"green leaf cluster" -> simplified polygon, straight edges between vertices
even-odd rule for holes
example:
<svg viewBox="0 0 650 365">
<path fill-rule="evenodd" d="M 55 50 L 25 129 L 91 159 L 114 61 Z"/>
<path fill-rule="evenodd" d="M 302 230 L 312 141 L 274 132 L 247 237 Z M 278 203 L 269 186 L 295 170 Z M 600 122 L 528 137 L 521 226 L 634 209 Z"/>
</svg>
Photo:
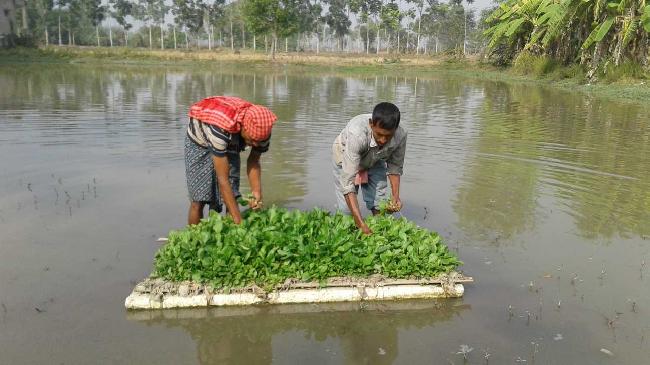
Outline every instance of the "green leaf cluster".
<svg viewBox="0 0 650 365">
<path fill-rule="evenodd" d="M 507 0 L 500 3 L 485 21 L 489 28 L 484 33 L 489 39 L 488 47 L 494 55 L 504 54 L 514 59 L 522 50 L 552 57 L 564 63 L 578 62 L 596 67 L 601 62 L 613 61 L 617 65 L 626 60 L 644 64 L 648 54 L 647 38 L 650 31 L 650 6 L 643 0 Z"/>
<path fill-rule="evenodd" d="M 389 278 L 427 278 L 451 271 L 462 263 L 442 242 L 438 234 L 419 227 L 406 219 L 381 215 L 367 218 L 367 223 L 375 234 L 365 236 L 356 228 L 351 217 L 340 213 L 334 214 L 318 209 L 305 212 L 273 207 L 262 211 L 248 211 L 247 216 L 240 225 L 235 225 L 231 219 L 214 213 L 199 223 L 182 230 L 170 232 L 168 243 L 157 252 L 155 259 L 155 274 L 172 281 L 190 280 L 210 284 L 216 288 L 226 290 L 256 285 L 268 290 L 276 287 L 289 279 L 303 281 L 321 281 L 335 277 L 366 277 L 377 274 Z"/>
</svg>

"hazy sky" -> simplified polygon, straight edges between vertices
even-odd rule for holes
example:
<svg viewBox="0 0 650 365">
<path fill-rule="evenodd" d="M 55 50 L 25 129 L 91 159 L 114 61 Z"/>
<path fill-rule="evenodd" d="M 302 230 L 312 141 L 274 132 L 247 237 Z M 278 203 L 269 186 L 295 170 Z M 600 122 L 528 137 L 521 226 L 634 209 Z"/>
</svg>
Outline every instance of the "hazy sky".
<svg viewBox="0 0 650 365">
<path fill-rule="evenodd" d="M 474 4 L 471 6 L 481 9 L 492 6 L 494 4 L 493 0 L 476 0 Z"/>
</svg>

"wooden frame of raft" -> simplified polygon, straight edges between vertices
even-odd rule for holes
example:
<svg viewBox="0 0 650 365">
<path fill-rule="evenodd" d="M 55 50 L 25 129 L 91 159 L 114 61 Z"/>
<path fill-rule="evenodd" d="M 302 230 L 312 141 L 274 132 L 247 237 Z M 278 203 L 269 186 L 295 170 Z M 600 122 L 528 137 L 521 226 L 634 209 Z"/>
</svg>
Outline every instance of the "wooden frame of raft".
<svg viewBox="0 0 650 365">
<path fill-rule="evenodd" d="M 125 308 L 130 309 L 155 309 L 268 304 L 347 302 L 428 298 L 455 298 L 462 297 L 464 293 L 464 283 L 473 283 L 473 279 L 454 272 L 436 278 L 415 280 L 403 279 L 365 279 L 331 278 L 322 288 L 318 283 L 292 282 L 286 283 L 272 292 L 266 292 L 256 286 L 236 292 L 227 293 L 216 291 L 207 286 L 187 281 L 183 282 L 171 282 L 158 278 L 148 278 L 136 285 L 135 289 L 125 300 Z"/>
</svg>

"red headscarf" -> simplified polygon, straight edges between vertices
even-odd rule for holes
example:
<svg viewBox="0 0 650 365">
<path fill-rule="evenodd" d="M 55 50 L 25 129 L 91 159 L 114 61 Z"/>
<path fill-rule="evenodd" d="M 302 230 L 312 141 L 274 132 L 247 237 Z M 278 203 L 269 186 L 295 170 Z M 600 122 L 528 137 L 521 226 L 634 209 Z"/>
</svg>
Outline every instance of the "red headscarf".
<svg viewBox="0 0 650 365">
<path fill-rule="evenodd" d="M 259 141 L 266 140 L 270 136 L 272 127 L 277 118 L 274 113 L 264 106 L 259 105 L 255 105 L 243 99 L 237 97 L 219 96 L 212 96 L 204 99 L 194 104 L 190 107 L 189 116 L 204 123 L 215 125 L 230 133 L 237 133 L 241 132 L 242 126 L 250 138 Z"/>
</svg>

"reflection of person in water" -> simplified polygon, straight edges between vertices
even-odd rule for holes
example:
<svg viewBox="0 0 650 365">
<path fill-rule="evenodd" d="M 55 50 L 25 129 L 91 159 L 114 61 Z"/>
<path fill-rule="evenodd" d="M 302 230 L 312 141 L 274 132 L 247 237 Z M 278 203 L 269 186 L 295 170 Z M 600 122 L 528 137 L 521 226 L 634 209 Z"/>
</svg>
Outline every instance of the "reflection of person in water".
<svg viewBox="0 0 650 365">
<path fill-rule="evenodd" d="M 162 324 L 169 327 L 183 327 L 197 343 L 198 361 L 201 365 L 224 364 L 267 364 L 278 358 L 288 359 L 295 364 L 305 360 L 305 349 L 325 351 L 321 343 L 329 339 L 336 339 L 341 345 L 340 349 L 333 349 L 327 354 L 334 360 L 342 356 L 345 364 L 389 364 L 395 361 L 399 353 L 399 331 L 430 326 L 438 322 L 448 321 L 452 316 L 469 307 L 458 300 L 447 299 L 443 301 L 416 301 L 381 303 L 371 303 L 366 310 L 360 311 L 357 303 L 345 303 L 314 305 L 292 305 L 282 306 L 283 313 L 273 313 L 280 307 L 272 306 L 241 308 L 221 308 L 216 311 L 200 312 L 189 310 L 178 311 L 176 319 L 155 319 L 148 322 L 152 324 Z M 290 331 L 302 332 L 305 339 L 288 347 L 303 349 L 294 353 L 273 354 L 273 337 Z M 323 358 L 323 354 L 314 354 L 311 358 Z M 206 313 L 201 318 L 197 318 L 197 313 Z M 249 310 L 254 314 L 243 314 Z"/>
<path fill-rule="evenodd" d="M 200 334 L 197 339 L 193 333 L 192 335 L 193 339 L 197 340 L 198 352 L 198 361 L 201 365 L 234 364 L 268 364 L 272 362 L 272 333 L 263 333 L 243 331 L 229 331 L 229 326 L 222 327 L 204 328 L 195 334 Z"/>
<path fill-rule="evenodd" d="M 388 316 L 370 312 L 365 313 L 357 313 L 349 318 L 349 321 L 342 321 L 343 332 L 340 334 L 340 338 L 345 364 L 392 364 L 398 356 L 398 332 L 399 324 L 393 316 Z"/>
</svg>

